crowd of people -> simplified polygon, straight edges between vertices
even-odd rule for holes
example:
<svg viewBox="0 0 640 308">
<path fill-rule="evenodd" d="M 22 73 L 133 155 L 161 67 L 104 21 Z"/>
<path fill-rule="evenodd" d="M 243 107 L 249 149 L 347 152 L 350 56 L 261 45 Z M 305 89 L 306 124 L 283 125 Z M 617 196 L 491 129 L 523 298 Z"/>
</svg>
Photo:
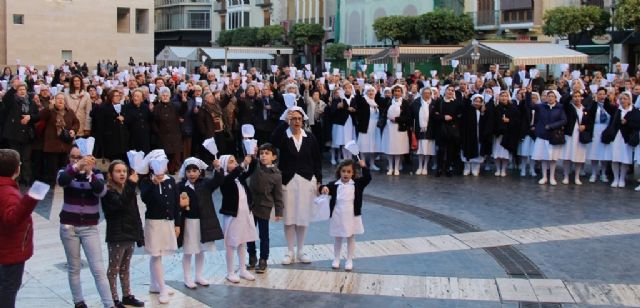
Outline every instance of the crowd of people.
<svg viewBox="0 0 640 308">
<path fill-rule="evenodd" d="M 435 176 L 480 176 L 482 167 L 504 178 L 510 165 L 519 168 L 521 176 L 540 176 L 539 184 L 557 185 L 555 172 L 558 161 L 563 166 L 563 183 L 580 185 L 587 161 L 591 164 L 589 182 L 604 181 L 617 188 L 625 187 L 628 170 L 640 160 L 640 76 L 630 77 L 618 63 L 614 74 L 584 73 L 566 68 L 557 80 L 543 80 L 538 70 L 521 66 L 512 72 L 492 64 L 486 73 L 422 74 L 419 70 L 403 79 L 402 73 L 341 76 L 338 70 L 315 76 L 309 68 L 273 67 L 270 75 L 239 64 L 238 69 L 199 67 L 190 75 L 186 69 L 145 64 L 131 67 L 122 71 L 100 64 L 92 74 L 72 62 L 40 72 L 29 66 L 19 66 L 15 77 L 8 67 L 0 78 L 0 124 L 2 138 L 0 188 L 11 191 L 13 202 L 1 205 L 14 208 L 20 198 L 17 184 L 27 187 L 37 180 L 63 187 L 65 196 L 60 218 L 60 235 L 67 259 L 69 283 L 76 307 L 85 307 L 80 280 L 80 248 L 84 251 L 105 307 L 140 306 L 145 304 L 130 294 L 129 265 L 136 244 L 150 254 L 150 293 L 158 293 L 159 303 L 169 303 L 171 292 L 164 282 L 162 257 L 183 249 L 184 285 L 190 289 L 210 284 L 203 276 L 204 253 L 214 249 L 213 241 L 222 240 L 226 249 L 227 281 L 255 280 L 250 270 L 264 274 L 269 256 L 269 222 L 283 220 L 287 249 L 282 265 L 312 262 L 304 250 L 306 231 L 314 216 L 312 209 L 318 195 L 324 195 L 330 215 L 330 235 L 335 238 L 333 269 L 340 268 L 342 241 L 348 243 L 344 270 L 352 271 L 356 235 L 364 232 L 361 214 L 363 190 L 371 180 L 371 171 L 386 169 L 388 177 L 407 173 L 424 176 L 435 170 Z M 2 306 L 14 300 L 24 263 L 31 255 L 31 250 L 8 263 L 2 260 L 2 277 L 14 276 L 2 287 Z M 101 206 L 107 223 L 108 267 L 104 268 L 97 225 Z M 1 216 L 0 220 L 17 228 L 10 235 L 29 233 L 32 224 L 16 223 L 16 216 Z M 322 164 L 324 159 L 336 166 L 336 180 L 323 185 Z M 142 151 L 147 157 L 146 173 L 129 160 L 129 151 Z M 252 125 L 257 149 L 246 148 L 243 126 Z M 222 222 L 217 217 L 211 193 L 220 188 Z M 25 219 L 36 204 L 27 194 L 20 218 Z M 90 154 L 78 142 L 90 136 L 96 141 Z M 136 195 L 138 191 L 147 211 L 142 222 Z M 202 142 L 214 138 L 218 152 L 212 152 Z M 354 142 L 362 160 L 352 161 Z M 191 275 L 191 260 L 195 257 L 195 280 Z M 118 295 L 117 278 L 122 287 L 122 298 Z M 239 269 L 232 261 L 237 252 Z M 386 156 L 387 164 L 377 158 Z"/>
</svg>

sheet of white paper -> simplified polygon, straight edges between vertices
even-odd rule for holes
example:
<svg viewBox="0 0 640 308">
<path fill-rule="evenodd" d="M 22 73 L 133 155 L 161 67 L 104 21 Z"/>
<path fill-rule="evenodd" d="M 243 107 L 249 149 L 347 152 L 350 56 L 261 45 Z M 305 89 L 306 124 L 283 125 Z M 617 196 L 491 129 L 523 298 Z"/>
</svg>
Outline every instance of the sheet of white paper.
<svg viewBox="0 0 640 308">
<path fill-rule="evenodd" d="M 622 72 L 627 72 L 629 65 L 628 63 L 622 63 L 621 66 Z"/>
<path fill-rule="evenodd" d="M 511 87 L 512 85 L 512 81 L 513 81 L 512 77 L 504 77 L 503 79 L 505 83 L 508 86 L 506 87 Z"/>
<path fill-rule="evenodd" d="M 278 70 L 278 66 L 276 65 L 271 65 L 271 69 L 272 73 L 273 73 L 275 74 Z"/>
<path fill-rule="evenodd" d="M 344 146 L 351 154 L 356 156 L 360 154 L 359 147 L 355 140 L 350 140 L 352 141 L 346 142 L 348 143 Z"/>
<path fill-rule="evenodd" d="M 616 78 L 616 74 L 615 74 L 610 73 L 606 74 L 606 77 L 609 82 L 614 82 L 615 78 Z"/>
<path fill-rule="evenodd" d="M 149 102 L 151 102 L 151 103 L 155 101 L 157 97 L 157 95 L 153 94 L 149 94 Z"/>
<path fill-rule="evenodd" d="M 457 66 L 459 65 L 459 60 L 451 60 L 451 65 L 454 69 L 458 67 Z"/>
<path fill-rule="evenodd" d="M 313 222 L 324 221 L 330 219 L 330 196 L 326 195 L 320 195 L 314 199 L 314 202 L 312 210 L 312 217 L 311 221 Z"/>
<path fill-rule="evenodd" d="M 573 80 L 578 79 L 579 79 L 581 74 L 580 71 L 576 70 L 575 70 L 573 71 L 572 71 L 571 75 Z"/>
<path fill-rule="evenodd" d="M 463 75 L 463 80 L 464 78 L 465 82 L 469 83 L 470 82 L 470 78 L 471 74 L 469 72 L 465 72 Z"/>
<path fill-rule="evenodd" d="M 282 95 L 285 102 L 286 107 L 289 108 L 290 108 L 296 105 L 296 94 L 290 93 L 286 93 Z"/>
<path fill-rule="evenodd" d="M 114 108 L 117 113 L 120 114 L 121 112 L 122 104 L 116 104 L 112 106 L 114 107 Z"/>
<path fill-rule="evenodd" d="M 595 92 L 596 94 L 599 87 L 598 85 L 590 85 L 589 87 L 591 92 L 595 94 Z"/>
<path fill-rule="evenodd" d="M 215 139 L 213 137 L 205 140 L 204 139 L 203 146 L 213 155 L 217 155 L 218 151 L 218 150 Z"/>
<path fill-rule="evenodd" d="M 165 174 L 169 160 L 165 158 L 161 159 L 156 159 L 150 160 L 149 164 L 151 169 L 153 170 L 154 175 L 158 175 Z"/>
<path fill-rule="evenodd" d="M 202 97 L 196 97 L 195 100 L 196 106 L 200 107 L 201 105 L 202 107 L 202 101 L 203 103 Z"/>
<path fill-rule="evenodd" d="M 324 62 L 325 70 L 325 71 L 329 72 L 327 71 L 330 71 L 331 67 L 331 62 Z"/>
<path fill-rule="evenodd" d="M 241 128 L 242 136 L 245 138 L 253 138 L 255 135 L 255 127 L 251 124 L 245 124 L 241 126 Z"/>
<path fill-rule="evenodd" d="M 435 79 L 432 79 L 431 82 L 431 87 L 436 87 L 438 84 L 439 80 Z"/>
<path fill-rule="evenodd" d="M 534 68 L 533 68 L 529 70 L 530 79 L 532 79 L 536 78 L 539 73 L 539 70 L 538 70 Z"/>
<path fill-rule="evenodd" d="M 28 192 L 28 195 L 32 198 L 38 200 L 43 200 L 46 195 L 50 189 L 50 185 L 39 181 L 35 181 L 32 185 Z"/>
<path fill-rule="evenodd" d="M 221 67 L 222 71 L 226 73 L 227 71 L 227 66 L 226 65 L 222 65 Z"/>
<path fill-rule="evenodd" d="M 245 139 L 244 141 L 243 139 L 243 144 L 245 152 L 248 155 L 255 155 L 257 151 L 257 140 L 255 139 Z"/>
<path fill-rule="evenodd" d="M 333 71 L 333 75 L 340 75 L 340 71 L 339 68 L 334 68 Z"/>
<path fill-rule="evenodd" d="M 395 73 L 396 79 L 398 79 L 402 78 L 402 74 L 404 73 L 401 72 L 397 72 Z"/>
<path fill-rule="evenodd" d="M 530 83 L 530 79 L 526 78 L 524 79 L 523 80 L 523 87 L 528 87 L 529 83 Z"/>
</svg>

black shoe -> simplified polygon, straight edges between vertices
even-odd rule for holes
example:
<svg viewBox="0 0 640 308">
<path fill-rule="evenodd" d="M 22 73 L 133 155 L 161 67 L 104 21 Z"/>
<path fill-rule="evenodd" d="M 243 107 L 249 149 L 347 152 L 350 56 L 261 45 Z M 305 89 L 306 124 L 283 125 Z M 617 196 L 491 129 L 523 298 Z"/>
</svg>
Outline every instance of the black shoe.
<svg viewBox="0 0 640 308">
<path fill-rule="evenodd" d="M 123 304 L 128 306 L 139 307 L 143 307 L 145 306 L 144 302 L 137 299 L 132 295 L 128 295 L 130 296 L 123 296 L 122 301 Z"/>
<path fill-rule="evenodd" d="M 76 303 L 75 303 L 74 307 L 77 308 L 88 308 L 88 307 L 84 302 L 84 301 Z"/>
<path fill-rule="evenodd" d="M 260 259 L 258 265 L 256 269 L 256 273 L 265 273 L 267 268 L 267 260 L 263 259 Z"/>
<path fill-rule="evenodd" d="M 121 302 L 117 300 L 115 300 L 114 303 L 114 307 L 117 308 L 126 308 L 124 304 Z"/>
<path fill-rule="evenodd" d="M 249 264 L 247 266 L 247 270 L 251 270 L 255 269 L 257 261 L 257 259 L 256 255 L 250 255 L 249 258 Z"/>
</svg>

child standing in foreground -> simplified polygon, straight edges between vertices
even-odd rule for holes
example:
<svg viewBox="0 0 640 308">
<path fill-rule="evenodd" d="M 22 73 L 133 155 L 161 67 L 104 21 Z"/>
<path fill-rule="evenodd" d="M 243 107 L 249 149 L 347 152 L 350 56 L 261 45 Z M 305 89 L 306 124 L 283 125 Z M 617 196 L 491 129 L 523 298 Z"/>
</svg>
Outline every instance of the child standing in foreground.
<svg viewBox="0 0 640 308">
<path fill-rule="evenodd" d="M 256 247 L 255 242 L 247 242 L 247 250 L 249 254 L 249 264 L 247 268 L 250 270 L 255 268 L 256 273 L 265 273 L 267 266 L 267 262 L 269 255 L 269 220 L 273 208 L 275 208 L 275 221 L 279 222 L 283 214 L 282 177 L 280 171 L 274 163 L 277 158 L 275 146 L 265 142 L 259 149 L 259 165 L 251 177 L 250 186 L 253 202 L 251 209 L 254 219 L 259 231 L 260 245 L 260 258 L 258 263 L 256 252 Z"/>
<path fill-rule="evenodd" d="M 251 204 L 251 194 L 247 185 L 246 180 L 251 174 L 255 166 L 251 156 L 246 156 L 243 162 L 239 165 L 234 156 L 230 155 L 224 155 L 219 158 L 221 168 L 225 175 L 221 188 L 222 200 L 222 206 L 219 212 L 224 215 L 223 220 L 224 241 L 226 249 L 226 259 L 228 272 L 226 279 L 233 283 L 239 283 L 241 278 L 252 281 L 256 278 L 245 268 L 246 258 L 245 243 L 257 240 L 257 237 L 254 219 L 249 208 L 249 204 Z M 238 272 L 234 272 L 234 266 L 233 262 L 234 250 L 237 250 L 239 263 L 240 266 Z"/>
<path fill-rule="evenodd" d="M 347 259 L 345 265 L 345 270 L 350 272 L 353 268 L 353 259 L 355 248 L 355 234 L 364 234 L 361 212 L 363 192 L 365 187 L 371 182 L 371 177 L 370 170 L 367 168 L 364 159 L 358 162 L 364 175 L 360 178 L 356 178 L 356 164 L 352 159 L 348 159 L 341 162 L 338 166 L 336 173 L 337 180 L 329 183 L 321 188 L 322 194 L 328 194 L 331 196 L 330 205 L 330 235 L 335 237 L 334 250 L 334 260 L 332 263 L 332 268 L 337 270 L 340 266 L 340 258 L 343 238 L 347 238 Z"/>
</svg>

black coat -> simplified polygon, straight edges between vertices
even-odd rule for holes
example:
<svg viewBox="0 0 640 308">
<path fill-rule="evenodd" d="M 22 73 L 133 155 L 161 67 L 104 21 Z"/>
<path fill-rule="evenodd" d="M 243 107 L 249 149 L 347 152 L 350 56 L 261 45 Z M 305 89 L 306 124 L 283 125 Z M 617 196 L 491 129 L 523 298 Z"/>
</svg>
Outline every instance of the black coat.
<svg viewBox="0 0 640 308">
<path fill-rule="evenodd" d="M 470 159 L 480 156 L 490 155 L 492 151 L 493 138 L 493 113 L 487 110 L 483 113 L 481 113 L 479 123 L 477 119 L 476 108 L 472 106 L 468 101 L 465 105 L 463 114 L 460 122 L 461 136 L 461 147 L 465 158 Z M 480 142 L 480 150 L 478 150 L 478 145 Z"/>
<path fill-rule="evenodd" d="M 174 220 L 175 226 L 179 226 L 181 220 L 181 212 L 179 204 L 179 190 L 175 181 L 171 176 L 158 185 L 154 184 L 150 179 L 142 179 L 139 184 L 142 202 L 143 201 L 147 207 L 145 215 L 145 219 L 166 220 Z M 162 193 L 160 193 L 160 185 L 161 189 Z"/>
<path fill-rule="evenodd" d="M 494 116 L 494 136 L 502 136 L 502 140 L 500 145 L 509 151 L 513 155 L 517 154 L 518 145 L 521 139 L 520 137 L 521 127 L 521 115 L 516 106 L 510 102 L 506 105 L 500 104 L 496 105 Z M 503 117 L 509 119 L 508 123 L 503 122 Z"/>
<path fill-rule="evenodd" d="M 437 120 L 435 109 L 435 99 L 429 105 L 429 119 L 426 132 L 421 132 L 419 116 L 420 116 L 420 110 L 422 106 L 422 102 L 421 98 L 416 98 L 411 105 L 412 128 L 416 135 L 416 138 L 420 140 L 426 139 L 431 140 L 435 140 L 436 136 Z"/>
<path fill-rule="evenodd" d="M 573 103 L 570 103 L 563 106 L 566 114 L 567 122 L 564 129 L 564 134 L 567 136 L 572 136 L 573 132 L 574 126 L 578 120 L 578 113 L 577 115 L 578 110 L 574 107 Z M 583 106 L 583 111 L 582 109 L 583 114 L 582 121 L 577 125 L 585 125 L 588 131 L 593 131 L 593 122 L 591 122 L 591 117 L 589 117 L 589 112 L 586 107 Z"/>
<path fill-rule="evenodd" d="M 436 140 L 437 144 L 441 146 L 448 144 L 452 140 L 447 140 L 448 136 L 444 136 L 444 131 L 440 128 L 445 125 L 450 126 L 449 129 L 451 133 L 457 131 L 459 136 L 460 126 L 460 120 L 462 116 L 464 106 L 461 98 L 457 98 L 449 102 L 445 102 L 442 97 L 432 103 L 435 104 L 435 109 L 436 117 L 438 121 L 438 127 Z M 445 121 L 445 116 L 448 115 L 452 117 L 452 121 Z"/>
<path fill-rule="evenodd" d="M 224 176 L 221 172 L 216 171 L 212 177 L 197 180 L 194 185 L 196 191 L 186 186 L 187 180 L 185 177 L 179 184 L 179 188 L 180 192 L 187 192 L 190 203 L 189 210 L 183 208 L 181 217 L 182 221 L 181 225 L 185 226 L 184 221 L 187 218 L 196 218 L 200 219 L 200 229 L 201 243 L 205 243 L 223 239 L 223 232 L 215 210 L 212 194 L 222 183 Z M 183 230 L 178 237 L 178 244 L 180 248 L 183 243 Z"/>
<path fill-rule="evenodd" d="M 238 100 L 237 113 L 237 119 L 240 125 L 249 124 L 255 125 L 256 114 L 256 110 L 261 103 L 261 99 L 256 96 L 252 97 L 245 96 L 245 97 Z"/>
<path fill-rule="evenodd" d="M 247 199 L 248 207 L 251 208 L 252 202 L 252 195 L 246 181 L 253 172 L 256 166 L 257 160 L 252 160 L 252 161 L 247 172 L 240 166 L 224 176 L 220 189 L 222 196 L 222 206 L 219 212 L 221 214 L 236 217 L 237 215 L 239 199 L 239 192 L 235 180 L 238 179 L 244 188 Z"/>
<path fill-rule="evenodd" d="M 128 147 L 131 150 L 142 151 L 147 154 L 151 150 L 151 146 L 150 142 L 151 138 L 151 133 L 152 113 L 149 109 L 149 105 L 147 103 L 143 103 L 137 107 L 133 104 L 128 104 L 123 107 L 123 115 L 125 119 L 125 126 L 129 134 Z"/>
<path fill-rule="evenodd" d="M 523 140 L 527 135 L 531 138 L 535 140 L 535 130 L 532 124 L 532 116 L 533 104 L 531 94 L 531 92 L 526 92 L 525 96 L 525 100 L 520 102 L 518 107 L 520 114 L 520 139 Z"/>
<path fill-rule="evenodd" d="M 136 184 L 132 182 L 127 181 L 121 194 L 116 189 L 109 189 L 106 194 L 101 199 L 102 207 L 107 224 L 106 229 L 106 243 L 121 242 L 135 242 L 140 246 L 144 246 L 144 234 L 137 201 L 136 190 Z"/>
<path fill-rule="evenodd" d="M 621 120 L 621 110 L 618 109 L 615 113 L 606 130 L 604 131 L 613 130 L 614 137 L 619 130 L 625 142 L 626 143 L 633 146 L 636 146 L 632 144 L 637 140 L 640 128 L 640 110 L 636 109 L 632 107 L 632 110 L 627 113 L 624 118 L 628 122 L 624 125 L 622 125 Z"/>
<path fill-rule="evenodd" d="M 305 179 L 310 180 L 315 176 L 318 183 L 322 182 L 321 152 L 319 144 L 313 134 L 307 132 L 307 137 L 303 137 L 302 144 L 299 152 L 296 148 L 293 139 L 287 136 L 286 131 L 289 127 L 287 123 L 281 122 L 274 131 L 271 137 L 271 143 L 279 149 L 279 168 L 282 173 L 282 184 L 286 186 L 296 173 Z"/>
<path fill-rule="evenodd" d="M 402 99 L 401 107 L 401 112 L 399 116 L 394 119 L 398 125 L 398 131 L 405 132 L 411 127 L 412 123 L 411 105 L 408 100 Z M 387 121 L 388 110 L 393 103 L 393 99 L 390 99 L 385 107 L 384 114 L 384 119 L 381 111 L 381 120 Z"/>
<path fill-rule="evenodd" d="M 286 108 L 281 102 L 277 101 L 272 97 L 264 97 L 258 100 L 253 100 L 254 106 L 253 111 L 254 113 L 253 117 L 255 124 L 255 129 L 263 131 L 272 132 L 275 127 L 276 127 L 280 117 Z M 271 106 L 270 110 L 264 108 L 268 105 Z"/>
<path fill-rule="evenodd" d="M 358 91 L 355 98 L 356 106 L 356 129 L 358 133 L 362 133 L 366 134 L 368 130 L 369 123 L 370 117 L 370 107 L 364 96 L 363 97 Z M 374 99 L 378 106 L 378 110 L 380 110 L 381 101 L 381 97 L 377 93 Z"/>
<path fill-rule="evenodd" d="M 371 174 L 369 168 L 364 167 L 366 168 L 362 168 L 363 176 L 359 178 L 354 179 L 355 190 L 354 209 L 354 216 L 360 216 L 362 207 L 363 199 L 363 192 L 365 187 L 370 183 L 372 179 Z M 337 183 L 340 179 L 328 183 L 325 187 L 329 188 L 329 195 L 331 196 L 330 203 L 330 215 L 331 217 L 336 204 L 337 192 L 338 185 Z"/>
<path fill-rule="evenodd" d="M 2 135 L 3 139 L 14 142 L 23 143 L 29 143 L 35 135 L 34 125 L 39 119 L 39 114 L 37 106 L 27 97 L 25 98 L 28 103 L 28 110 L 22 110 L 22 106 L 16 97 L 16 90 L 10 87 L 0 103 L 2 110 L 4 125 L 3 124 Z M 29 115 L 31 120 L 25 125 L 20 123 L 23 115 Z"/>
<path fill-rule="evenodd" d="M 116 111 L 112 104 L 101 104 L 97 112 L 95 113 L 98 118 L 102 126 L 102 130 L 95 133 L 102 135 L 99 139 L 103 141 L 102 146 L 103 153 L 106 158 L 120 158 L 125 156 L 128 150 L 129 140 L 129 132 L 124 122 L 117 119 L 119 115 Z M 121 109 L 121 114 L 123 113 Z"/>
<path fill-rule="evenodd" d="M 331 105 L 331 109 L 333 116 L 333 123 L 337 125 L 345 125 L 349 117 L 351 117 L 352 122 L 355 126 L 357 122 L 356 115 L 357 111 L 353 112 L 349 111 L 349 107 L 353 107 L 355 110 L 356 104 L 357 106 L 355 96 L 352 99 L 350 104 L 344 99 L 334 99 Z M 343 106 L 341 109 L 339 106 L 341 102 Z"/>
</svg>

